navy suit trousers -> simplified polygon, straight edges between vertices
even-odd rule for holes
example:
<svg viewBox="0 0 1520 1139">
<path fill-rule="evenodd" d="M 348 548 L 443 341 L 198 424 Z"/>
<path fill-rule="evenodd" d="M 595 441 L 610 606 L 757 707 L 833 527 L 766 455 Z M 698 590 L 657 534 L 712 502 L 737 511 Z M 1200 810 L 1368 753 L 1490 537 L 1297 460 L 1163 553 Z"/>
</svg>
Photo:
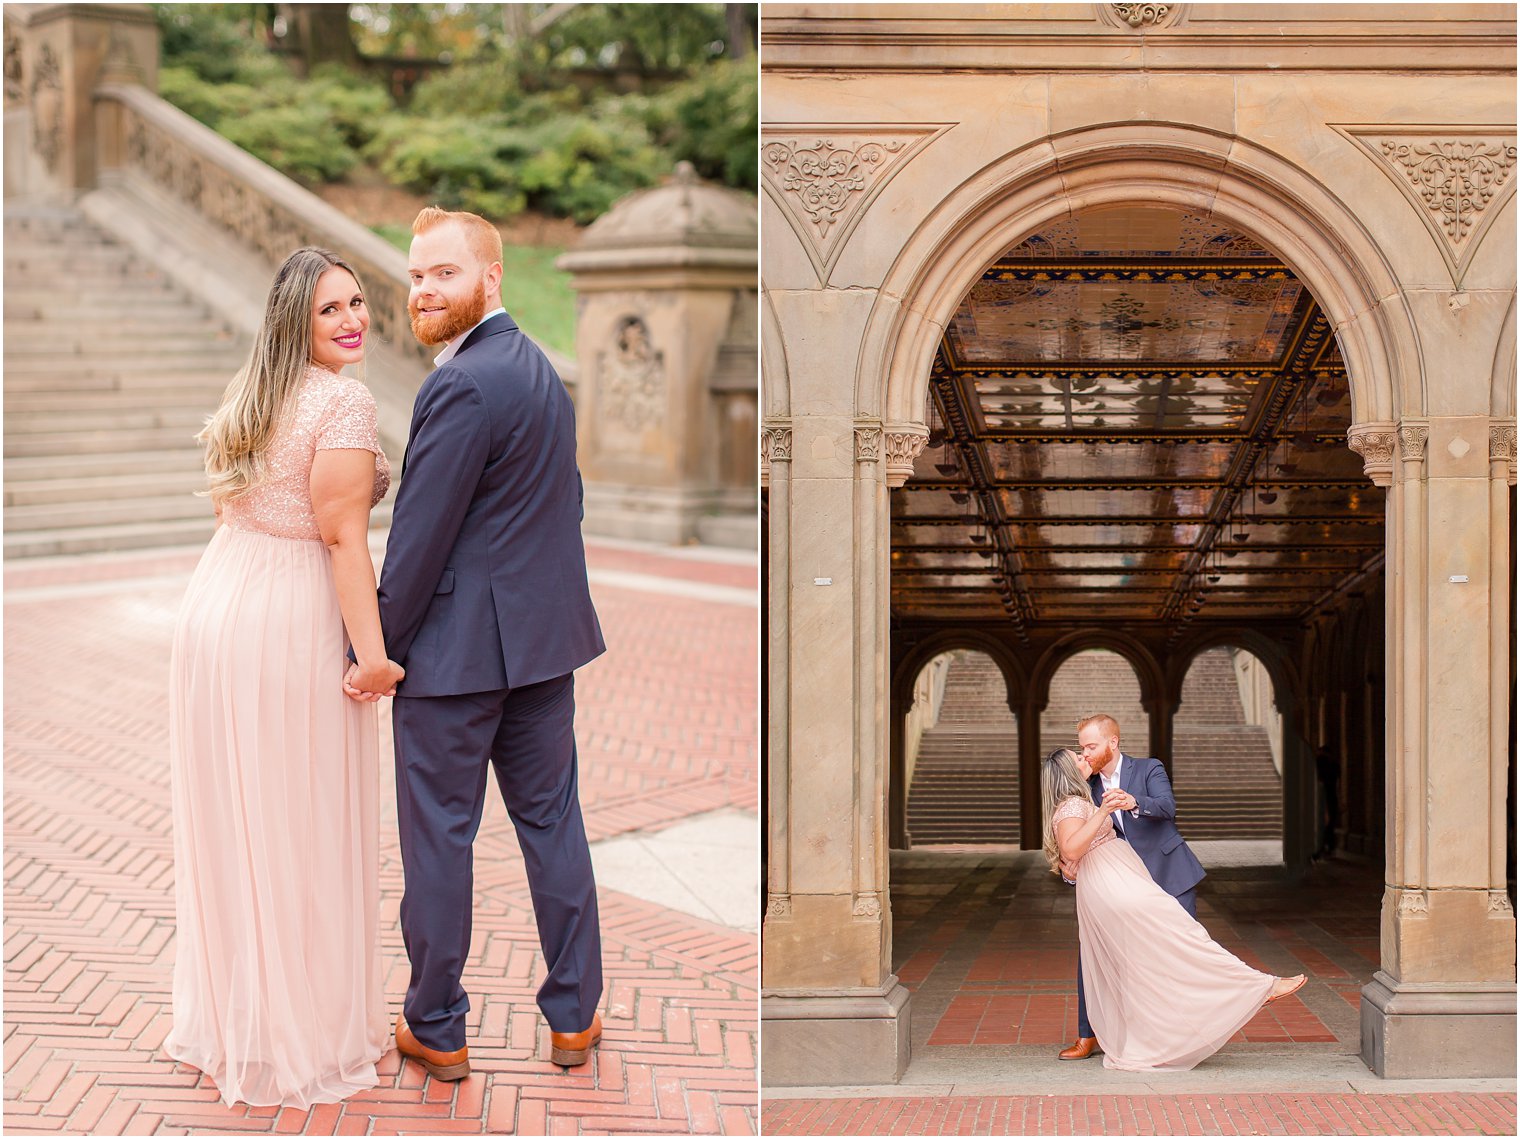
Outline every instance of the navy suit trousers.
<svg viewBox="0 0 1520 1139">
<path fill-rule="evenodd" d="M 404 1009 L 408 1024 L 422 1045 L 449 1052 L 464 1047 L 468 998 L 460 982 L 471 940 L 473 897 L 473 842 L 482 819 L 488 767 L 493 768 L 524 858 L 547 975 L 536 996 L 552 1031 L 577 1033 L 589 1027 L 600 1002 L 603 985 L 597 901 L 588 845 L 578 797 L 573 673 L 520 688 L 451 696 L 395 698 L 394 715 L 399 835 L 406 883 L 399 917 L 412 969 Z"/>
<path fill-rule="evenodd" d="M 1095 1036 L 1088 1018 L 1084 992 L 1080 953 L 1079 948 L 1077 975 L 1077 992 L 1078 1002 L 1077 1011 L 1079 1036 L 1085 1038 Z M 1197 920 L 1196 899 L 1196 886 L 1177 896 L 1177 901 L 1191 917 Z"/>
</svg>

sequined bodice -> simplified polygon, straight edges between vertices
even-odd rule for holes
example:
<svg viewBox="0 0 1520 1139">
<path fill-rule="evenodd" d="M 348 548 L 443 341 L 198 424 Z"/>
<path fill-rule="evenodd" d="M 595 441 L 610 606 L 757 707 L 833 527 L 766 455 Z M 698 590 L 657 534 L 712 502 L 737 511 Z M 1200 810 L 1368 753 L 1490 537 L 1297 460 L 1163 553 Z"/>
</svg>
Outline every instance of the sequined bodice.
<svg viewBox="0 0 1520 1139">
<path fill-rule="evenodd" d="M 1052 817 L 1052 826 L 1066 818 L 1077 818 L 1085 821 L 1098 812 L 1098 808 L 1090 799 L 1071 797 L 1058 804 Z M 1111 816 L 1107 816 L 1089 845 L 1087 854 L 1106 842 L 1117 840 L 1117 836 L 1114 830 Z"/>
<path fill-rule="evenodd" d="M 390 468 L 379 442 L 375 398 L 361 382 L 312 365 L 276 433 L 266 457 L 265 476 L 257 486 L 224 505 L 223 521 L 234 529 L 256 531 L 280 537 L 321 541 L 321 534 L 313 511 L 309 487 L 311 467 L 318 449 L 363 449 L 375 452 L 375 474 L 371 505 L 379 504 L 390 487 Z"/>
</svg>

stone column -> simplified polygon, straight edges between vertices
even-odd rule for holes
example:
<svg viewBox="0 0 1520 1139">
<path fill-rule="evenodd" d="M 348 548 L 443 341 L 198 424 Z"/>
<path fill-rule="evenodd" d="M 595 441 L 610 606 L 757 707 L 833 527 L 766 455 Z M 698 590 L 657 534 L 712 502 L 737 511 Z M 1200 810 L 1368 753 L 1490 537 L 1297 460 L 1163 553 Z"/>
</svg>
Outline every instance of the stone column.
<svg viewBox="0 0 1520 1139">
<path fill-rule="evenodd" d="M 722 452 L 736 430 L 723 411 L 754 407 L 754 314 L 757 263 L 755 206 L 750 196 L 698 181 L 689 163 L 680 163 L 669 185 L 628 195 L 588 229 L 577 248 L 559 258 L 558 266 L 571 271 L 577 294 L 577 411 L 578 459 L 585 483 L 585 529 L 591 533 L 675 543 L 698 538 L 733 545 L 753 544 L 754 487 L 734 487 L 722 470 Z M 746 455 L 753 456 L 753 419 L 738 416 L 748 427 Z M 733 402 L 747 383 L 748 402 Z"/>
<path fill-rule="evenodd" d="M 1492 765 L 1508 728 L 1507 703 L 1494 705 L 1502 670 L 1507 685 L 1507 659 L 1495 664 L 1490 633 L 1496 618 L 1508 618 L 1495 602 L 1494 568 L 1508 559 L 1508 526 L 1493 523 L 1490 423 L 1486 416 L 1449 417 L 1352 427 L 1352 446 L 1367 458 L 1369 474 L 1388 479 L 1388 781 L 1387 876 L 1382 914 L 1382 967 L 1362 992 L 1362 1056 L 1378 1075 L 1391 1078 L 1513 1075 L 1515 1064 L 1515 919 L 1502 885 L 1494 889 L 1495 843 L 1503 860 L 1502 804 L 1495 803 Z"/>
<path fill-rule="evenodd" d="M 783 495 L 773 436 L 770 471 L 772 620 L 770 767 L 771 837 L 770 893 L 763 933 L 763 1081 L 767 1086 L 892 1083 L 901 1077 L 909 1050 L 908 992 L 892 973 L 887 809 L 888 741 L 889 486 L 905 482 L 928 430 L 820 413 L 797 420 Z"/>
<path fill-rule="evenodd" d="M 14 34 L 19 68 L 16 95 L 29 112 L 30 152 L 21 186 L 7 171 L 7 192 L 32 195 L 48 192 L 69 195 L 95 187 L 98 165 L 95 89 L 102 80 L 130 78 L 156 90 L 158 59 L 158 29 L 150 7 L 144 4 L 53 4 L 30 6 L 6 6 L 7 42 Z M 7 141 L 7 159 L 12 157 L 12 145 Z"/>
<path fill-rule="evenodd" d="M 1179 703 L 1166 696 L 1158 696 L 1144 703 L 1147 714 L 1149 733 L 1149 756 L 1161 760 L 1170 778 L 1172 771 L 1174 720 Z"/>
<path fill-rule="evenodd" d="M 1020 764 L 1020 816 L 1021 850 L 1041 849 L 1043 844 L 1043 822 L 1039 771 L 1044 757 L 1041 753 L 1041 718 L 1048 701 L 1048 679 L 1045 693 L 1027 692 L 1018 715 L 1019 760 Z"/>
</svg>

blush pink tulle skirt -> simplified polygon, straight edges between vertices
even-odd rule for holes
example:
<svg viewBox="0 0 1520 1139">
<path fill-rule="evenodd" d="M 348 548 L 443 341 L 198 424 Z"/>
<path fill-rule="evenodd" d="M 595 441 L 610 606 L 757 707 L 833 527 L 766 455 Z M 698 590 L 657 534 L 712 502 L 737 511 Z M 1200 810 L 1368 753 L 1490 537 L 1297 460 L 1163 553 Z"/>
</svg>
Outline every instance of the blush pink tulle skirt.
<svg viewBox="0 0 1520 1139">
<path fill-rule="evenodd" d="M 376 1064 L 388 1040 L 378 954 L 378 789 L 376 708 L 349 700 L 340 689 L 348 648 L 325 544 L 222 528 L 217 531 L 189 583 L 174 636 L 171 666 L 171 750 L 177 921 L 172 1030 L 164 1046 L 170 1055 L 209 1074 L 227 1103 L 303 1107 L 342 1099 L 377 1084 Z"/>
<path fill-rule="evenodd" d="M 1129 843 L 1116 839 L 1094 846 L 1081 861 L 1075 889 L 1084 992 L 1089 1019 L 1108 1068 L 1138 1071 L 1184 1071 L 1192 1068 L 1219 1049 L 1256 1014 L 1270 994 L 1274 977 L 1251 968 L 1211 939 L 1206 929 L 1156 884 Z"/>
</svg>

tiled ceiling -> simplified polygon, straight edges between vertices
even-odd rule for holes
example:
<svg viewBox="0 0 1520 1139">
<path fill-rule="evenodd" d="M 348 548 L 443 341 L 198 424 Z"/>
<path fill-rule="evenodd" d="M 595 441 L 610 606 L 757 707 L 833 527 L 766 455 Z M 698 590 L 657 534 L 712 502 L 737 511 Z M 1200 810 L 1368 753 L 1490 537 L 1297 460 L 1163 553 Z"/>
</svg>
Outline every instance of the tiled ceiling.
<svg viewBox="0 0 1520 1139">
<path fill-rule="evenodd" d="M 1023 630 L 1042 624 L 1240 622 L 1303 617 L 1381 557 L 1383 500 L 1344 441 L 1351 409 L 1344 367 L 1322 312 L 1292 270 L 1251 238 L 1204 218 L 1161 209 L 1131 208 L 1071 217 L 1012 248 L 973 285 L 947 328 L 934 367 L 927 416 L 933 434 L 907 486 L 893 492 L 893 607 L 900 618 L 1008 621 Z"/>
</svg>

